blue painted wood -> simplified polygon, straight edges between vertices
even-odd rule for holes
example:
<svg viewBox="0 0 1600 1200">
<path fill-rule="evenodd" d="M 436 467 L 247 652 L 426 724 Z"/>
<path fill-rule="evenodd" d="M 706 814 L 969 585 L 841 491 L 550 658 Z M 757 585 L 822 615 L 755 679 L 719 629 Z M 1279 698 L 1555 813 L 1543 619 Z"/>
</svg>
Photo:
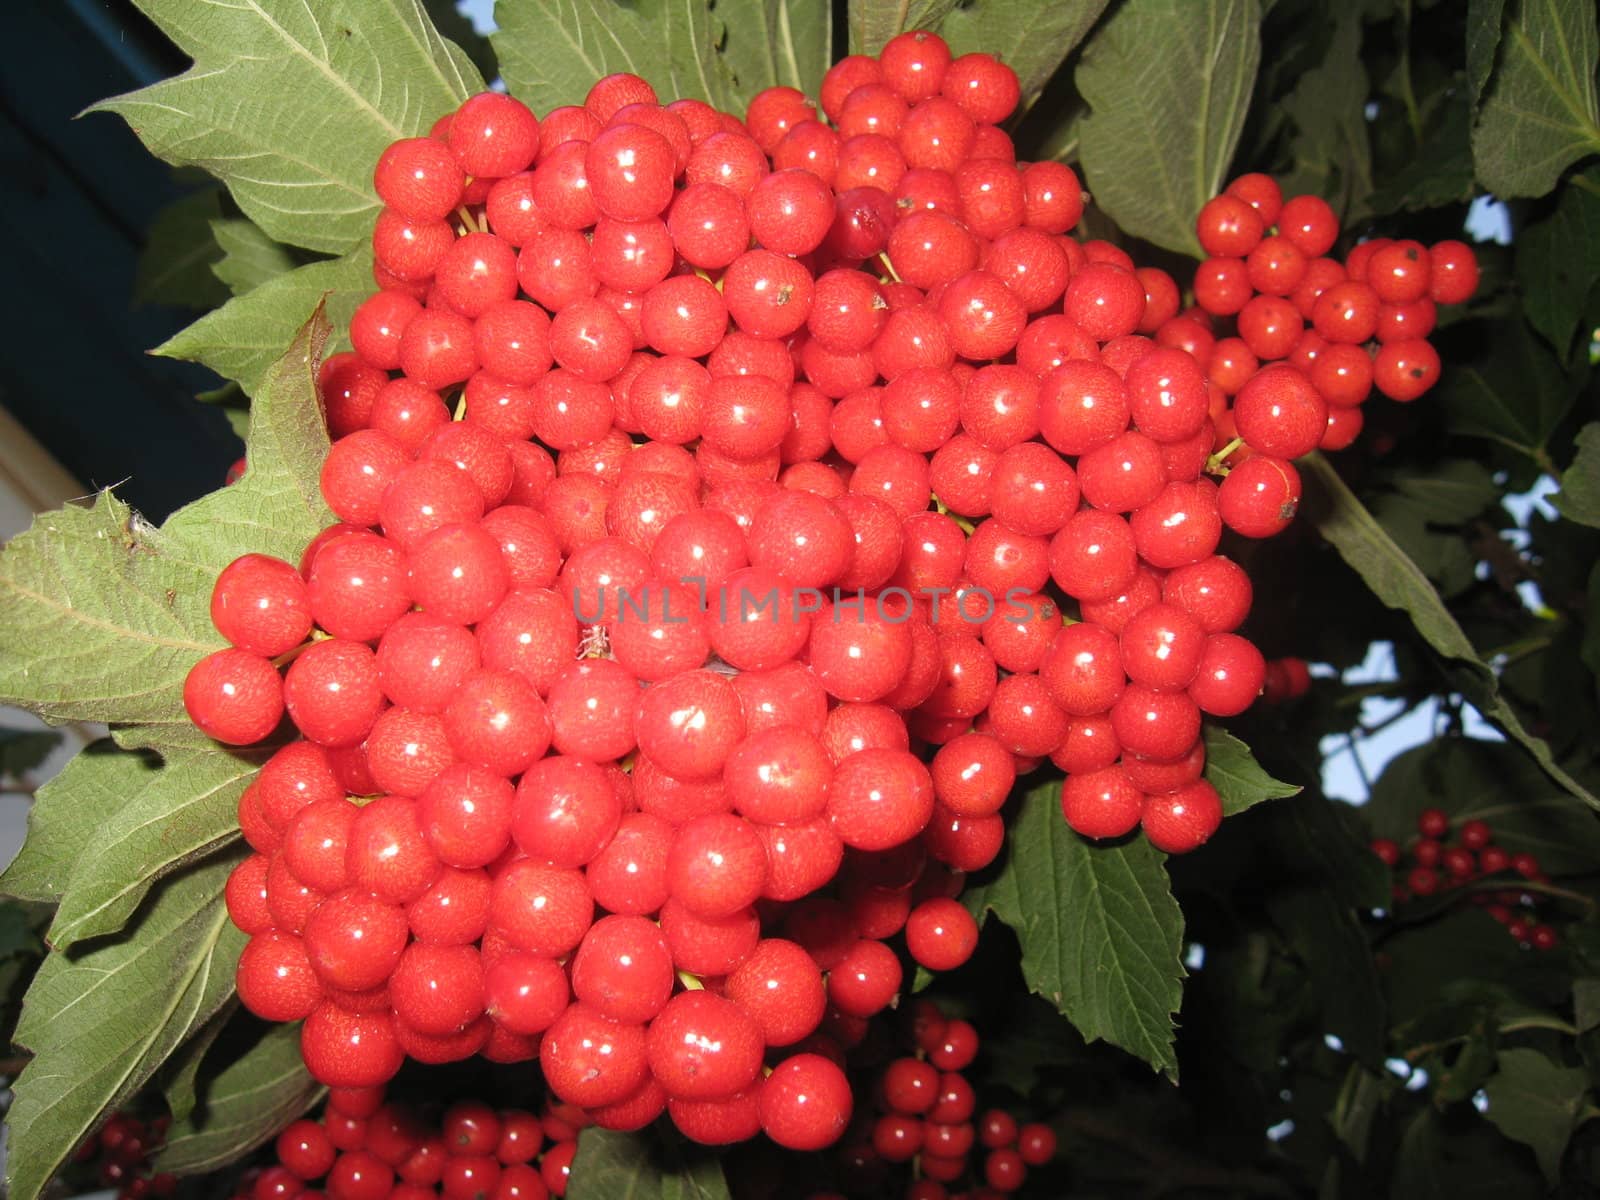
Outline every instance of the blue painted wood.
<svg viewBox="0 0 1600 1200">
<path fill-rule="evenodd" d="M 71 472 L 91 487 L 119 484 L 118 493 L 154 520 L 214 487 L 241 449 L 220 413 L 193 400 L 194 393 L 218 382 L 204 369 L 153 358 L 145 353 L 198 315 L 178 309 L 132 306 L 132 283 L 144 233 L 156 211 L 191 187 L 146 151 L 118 117 L 102 113 L 74 119 L 90 103 L 184 68 L 185 60 L 129 4 L 99 0 L 25 1 L 0 5 L 0 44 L 7 46 L 7 64 L 0 80 L 0 220 L 8 233 L 6 296 L 0 307 L 0 400 Z"/>
</svg>

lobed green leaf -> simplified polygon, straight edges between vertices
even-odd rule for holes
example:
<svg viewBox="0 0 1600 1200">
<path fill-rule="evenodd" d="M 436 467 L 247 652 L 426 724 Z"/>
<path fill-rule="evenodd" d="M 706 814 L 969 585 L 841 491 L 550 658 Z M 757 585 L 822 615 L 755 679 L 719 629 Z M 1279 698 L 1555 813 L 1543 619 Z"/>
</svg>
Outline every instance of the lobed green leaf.
<svg viewBox="0 0 1600 1200">
<path fill-rule="evenodd" d="M 1260 57 L 1260 0 L 1127 0 L 1088 43 L 1076 72 L 1077 87 L 1092 110 L 1081 124 L 1081 161 L 1095 202 L 1125 231 L 1173 251 L 1200 256 L 1193 224 L 1201 207 L 1222 188 L 1246 117 Z"/>
<path fill-rule="evenodd" d="M 1092 846 L 1067 827 L 1061 814 L 1059 781 L 1026 792 L 1008 830 L 1007 855 L 991 879 L 968 887 L 961 899 L 980 922 L 989 911 L 1014 930 L 1022 946 L 1022 971 L 1030 989 L 1055 1004 L 1088 1041 L 1108 1040 L 1175 1077 L 1177 1067 L 1172 1016 L 1182 1000 L 1182 915 L 1172 895 L 1161 855 L 1141 834 L 1117 845 Z"/>
<path fill-rule="evenodd" d="M 238 860 L 237 854 L 220 854 L 159 884 L 128 933 L 70 954 L 56 950 L 46 958 L 29 988 L 15 1038 L 34 1055 L 14 1084 L 15 1099 L 8 1113 L 9 1143 L 5 1178 L 12 1200 L 36 1200 L 51 1177 L 106 1112 L 127 1102 L 179 1046 L 210 1019 L 232 995 L 234 968 L 245 938 L 230 922 L 222 895 L 226 877 Z"/>
<path fill-rule="evenodd" d="M 1493 71 L 1483 88 L 1472 142 L 1478 180 L 1502 198 L 1544 195 L 1553 189 L 1564 171 L 1579 159 L 1600 151 L 1600 105 L 1596 91 L 1596 67 L 1600 49 L 1594 5 L 1566 0 L 1508 0 Z M 1484 61 L 1481 45 L 1474 48 L 1481 31 L 1469 45 L 1469 70 L 1476 80 Z M 1478 16 L 1486 21 L 1493 6 L 1484 6 Z"/>
<path fill-rule="evenodd" d="M 277 241 L 341 254 L 367 238 L 379 204 L 371 183 L 371 168 L 390 141 L 426 133 L 432 123 L 485 85 L 464 54 L 437 34 L 419 0 L 334 0 L 310 5 L 299 0 L 255 0 L 240 5 L 213 0 L 139 0 L 139 8 L 195 62 L 184 74 L 91 107 L 120 114 L 151 151 L 171 164 L 200 166 L 224 182 L 245 214 Z"/>
<path fill-rule="evenodd" d="M 187 723 L 180 698 L 183 679 L 196 660 L 224 644 L 208 627 L 208 603 L 216 569 L 187 552 L 189 548 L 152 526 L 108 492 L 102 492 L 92 508 L 70 507 L 43 515 L 0 551 L 0 699 L 54 721 L 85 720 L 113 722 L 147 728 L 153 741 Z"/>
</svg>

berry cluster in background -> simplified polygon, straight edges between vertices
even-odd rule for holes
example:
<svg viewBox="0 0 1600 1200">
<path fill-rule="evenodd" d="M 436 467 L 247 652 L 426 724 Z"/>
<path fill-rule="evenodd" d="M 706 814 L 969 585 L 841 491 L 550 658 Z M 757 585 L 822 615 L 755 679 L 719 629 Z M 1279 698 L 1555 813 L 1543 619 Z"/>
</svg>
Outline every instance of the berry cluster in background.
<svg viewBox="0 0 1600 1200">
<path fill-rule="evenodd" d="M 904 1026 L 909 1053 L 891 1059 L 877 1071 L 871 1093 L 875 1104 L 841 1145 L 838 1156 L 843 1194 L 850 1196 L 898 1195 L 907 1200 L 945 1200 L 958 1194 L 980 1199 L 1024 1191 L 1030 1168 L 1045 1167 L 1056 1155 L 1056 1134 L 1046 1123 L 1020 1122 L 1010 1111 L 996 1107 L 977 1112 L 976 1091 L 964 1074 L 980 1052 L 979 1032 L 968 1021 L 946 1016 L 935 1002 L 923 1000 L 911 1005 Z M 840 1193 L 816 1193 L 810 1200 L 832 1200 Z"/>
<path fill-rule="evenodd" d="M 1442 809 L 1428 807 L 1418 817 L 1418 838 L 1403 845 L 1387 837 L 1373 840 L 1372 852 L 1395 873 L 1393 896 L 1397 905 L 1458 893 L 1461 901 L 1483 907 L 1519 944 L 1543 951 L 1553 950 L 1560 942 L 1560 935 L 1545 917 L 1553 905 L 1540 891 L 1551 883 L 1534 854 L 1524 851 L 1513 853 L 1495 843 L 1492 825 L 1477 817 L 1462 821 L 1451 841 L 1452 821 Z"/>
<path fill-rule="evenodd" d="M 479 1101 L 464 1101 L 432 1115 L 388 1098 L 384 1087 L 332 1088 L 322 1115 L 294 1121 L 278 1135 L 273 1146 L 275 1164 L 243 1172 L 235 1186 L 233 1200 L 321 1200 L 429 1200 L 440 1195 L 457 1200 L 540 1200 L 564 1196 L 583 1121 L 581 1114 L 549 1105 L 541 1116 L 524 1110 L 500 1109 Z"/>
<path fill-rule="evenodd" d="M 161 1148 L 170 1122 L 165 1115 L 146 1121 L 131 1112 L 119 1111 L 111 1115 L 100 1128 L 80 1145 L 75 1156 L 75 1165 L 91 1169 L 98 1186 L 116 1189 L 117 1200 L 161 1200 L 174 1194 L 177 1188 L 177 1177 L 167 1172 L 150 1172 L 151 1160 Z"/>
<path fill-rule="evenodd" d="M 664 1114 L 692 1140 L 720 1145 L 765 1133 L 784 1148 L 815 1150 L 838 1141 L 860 1109 L 844 1070 L 848 1052 L 905 989 L 905 961 L 949 971 L 973 954 L 979 928 L 956 896 L 1004 847 L 1003 808 L 1019 777 L 1049 766 L 1061 772 L 1064 820 L 1088 839 L 1142 836 L 1171 854 L 1203 845 L 1224 815 L 1205 770 L 1202 718 L 1239 715 L 1260 695 L 1304 692 L 1304 664 L 1276 676 L 1240 629 L 1252 606 L 1250 578 L 1219 549 L 1225 533 L 1269 538 L 1293 520 L 1302 487 L 1292 459 L 1353 441 L 1370 387 L 1410 401 L 1439 373 L 1426 340 L 1436 305 L 1469 298 L 1477 269 L 1466 246 L 1363 243 L 1342 265 L 1326 256 L 1340 232 L 1327 205 L 1247 175 L 1201 211 L 1197 307 L 1183 310 L 1178 282 L 1107 242 L 1074 238 L 1085 196 L 1069 166 L 1018 162 L 1003 123 L 1020 98 L 1014 72 L 984 53 L 954 58 L 937 35 L 910 32 L 828 71 L 817 107 L 792 88 L 762 91 L 742 119 L 689 99 L 663 105 L 637 76 L 600 79 L 584 104 L 537 115 L 511 96 L 483 93 L 377 162 L 376 285 L 319 379 L 332 444 L 320 480 L 336 518 L 294 562 L 239 557 L 216 580 L 211 616 L 230 646 L 199 661 L 183 688 L 190 718 L 217 741 L 252 746 L 294 727 L 241 798 L 238 821 L 253 852 L 228 881 L 228 913 L 249 939 L 236 974 L 241 1001 L 263 1019 L 299 1022 L 311 1074 L 334 1088 L 379 1088 L 409 1059 L 538 1062 L 554 1095 L 606 1129 L 636 1130 Z M 922 1130 L 920 1200 L 960 1176 L 975 1129 L 890 1105 L 874 1129 Z M 991 1190 L 1014 1190 L 1043 1143 L 996 1132 L 978 1172 Z M 285 1200 L 310 1179 L 287 1160 L 256 1200 Z"/>
</svg>

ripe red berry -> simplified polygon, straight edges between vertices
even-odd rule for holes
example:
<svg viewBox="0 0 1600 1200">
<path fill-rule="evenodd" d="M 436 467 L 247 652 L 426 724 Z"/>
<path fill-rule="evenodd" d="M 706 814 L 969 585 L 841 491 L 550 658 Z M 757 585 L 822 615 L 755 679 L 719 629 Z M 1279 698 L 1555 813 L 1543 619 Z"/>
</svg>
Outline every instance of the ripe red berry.
<svg viewBox="0 0 1600 1200">
<path fill-rule="evenodd" d="M 184 706 L 191 720 L 208 736 L 229 744 L 246 745 L 262 740 L 275 729 L 285 709 L 285 686 L 269 658 L 230 647 L 202 658 L 187 674 L 183 689 Z"/>
<path fill-rule="evenodd" d="M 1187 853 L 1207 841 L 1220 825 L 1223 815 L 1220 797 L 1212 786 L 1202 779 L 1173 792 L 1146 797 L 1140 821 L 1146 835 L 1157 848 L 1173 854 Z"/>
<path fill-rule="evenodd" d="M 953 970 L 969 959 L 977 946 L 978 928 L 976 921 L 958 901 L 951 899 L 930 899 L 913 908 L 906 924 L 907 948 L 916 962 L 930 970 L 939 971 Z"/>
<path fill-rule="evenodd" d="M 796 1054 L 781 1062 L 761 1084 L 758 1100 L 761 1128 L 777 1144 L 788 1149 L 806 1151 L 820 1149 L 833 1143 L 842 1135 L 849 1122 L 853 1109 L 850 1087 L 842 1068 L 818 1054 Z"/>
</svg>

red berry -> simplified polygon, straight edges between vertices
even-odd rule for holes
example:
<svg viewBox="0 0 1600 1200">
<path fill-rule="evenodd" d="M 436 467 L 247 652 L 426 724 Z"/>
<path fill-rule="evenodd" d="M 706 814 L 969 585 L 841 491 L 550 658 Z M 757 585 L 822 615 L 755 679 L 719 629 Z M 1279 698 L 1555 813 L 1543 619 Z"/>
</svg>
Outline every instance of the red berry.
<svg viewBox="0 0 1600 1200">
<path fill-rule="evenodd" d="M 1220 825 L 1223 815 L 1220 797 L 1209 783 L 1199 780 L 1173 792 L 1148 796 L 1145 800 L 1141 823 L 1146 835 L 1157 848 L 1173 854 L 1187 853 L 1207 841 Z"/>
<path fill-rule="evenodd" d="M 915 907 L 907 920 L 906 931 L 907 947 L 914 960 L 930 970 L 939 971 L 953 970 L 968 960 L 978 944 L 978 927 L 976 921 L 958 901 L 951 899 L 930 899 Z"/>
<path fill-rule="evenodd" d="M 775 1142 L 788 1149 L 806 1151 L 820 1149 L 836 1141 L 848 1126 L 853 1106 L 849 1084 L 841 1068 L 828 1059 L 816 1054 L 796 1054 L 779 1064 L 760 1086 L 759 1109 L 762 1130 Z"/>
<path fill-rule="evenodd" d="M 186 676 L 183 689 L 184 706 L 191 720 L 208 736 L 233 745 L 246 745 L 263 740 L 277 727 L 285 709 L 285 686 L 269 658 L 232 648 L 215 652 L 200 660 Z"/>
</svg>

